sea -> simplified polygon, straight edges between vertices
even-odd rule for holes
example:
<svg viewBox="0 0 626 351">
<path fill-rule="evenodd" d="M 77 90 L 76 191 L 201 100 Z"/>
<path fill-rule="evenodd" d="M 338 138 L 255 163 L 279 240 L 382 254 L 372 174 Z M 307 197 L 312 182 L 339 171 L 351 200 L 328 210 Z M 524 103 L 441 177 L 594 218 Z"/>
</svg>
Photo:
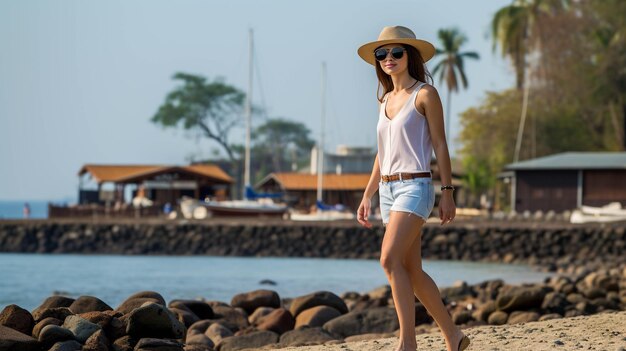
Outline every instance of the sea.
<svg viewBox="0 0 626 351">
<path fill-rule="evenodd" d="M 135 292 L 147 290 L 158 291 L 168 302 L 174 299 L 196 299 L 217 300 L 229 303 L 235 294 L 260 289 L 270 289 L 276 291 L 280 297 L 295 297 L 322 290 L 330 291 L 338 295 L 350 291 L 363 293 L 389 283 L 379 261 L 374 259 L 339 259 L 317 258 L 187 256 L 154 256 L 0 253 L 0 309 L 9 304 L 15 304 L 31 311 L 51 295 L 58 294 L 75 298 L 84 295 L 96 296 L 114 308 Z M 538 271 L 526 265 L 453 261 L 424 260 L 423 267 L 440 287 L 450 286 L 461 279 L 470 284 L 500 278 L 510 283 L 540 282 L 552 274 Z M 265 285 L 264 280 L 271 282 Z"/>
<path fill-rule="evenodd" d="M 31 212 L 30 218 L 38 219 L 42 219 L 47 218 L 48 214 L 48 201 L 0 201 L 0 219 L 20 219 L 24 218 L 23 210 L 26 202 L 30 206 Z"/>
</svg>

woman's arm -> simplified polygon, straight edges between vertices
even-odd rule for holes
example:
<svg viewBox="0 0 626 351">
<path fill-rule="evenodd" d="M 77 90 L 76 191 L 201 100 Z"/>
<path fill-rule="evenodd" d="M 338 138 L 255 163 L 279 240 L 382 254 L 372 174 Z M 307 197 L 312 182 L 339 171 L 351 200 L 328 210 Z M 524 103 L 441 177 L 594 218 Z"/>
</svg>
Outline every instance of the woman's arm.
<svg viewBox="0 0 626 351">
<path fill-rule="evenodd" d="M 380 172 L 378 154 L 377 152 L 375 159 L 371 175 L 363 195 L 363 198 L 359 206 L 357 213 L 357 219 L 359 223 L 368 228 L 372 226 L 368 219 L 371 212 L 371 198 L 378 189 L 378 185 L 380 178 Z"/>
<path fill-rule="evenodd" d="M 381 177 L 379 163 L 378 154 L 377 152 L 375 159 L 371 175 L 364 193 L 363 197 L 370 199 L 378 189 L 379 182 Z"/>
<path fill-rule="evenodd" d="M 437 160 L 442 185 L 451 185 L 451 163 L 445 133 L 442 102 L 436 89 L 430 85 L 425 85 L 418 94 L 420 96 L 419 103 L 425 112 L 427 119 L 432 144 Z M 442 193 L 439 205 L 439 216 L 441 220 L 441 224 L 449 223 L 455 217 L 456 209 L 451 189 L 444 189 Z"/>
</svg>

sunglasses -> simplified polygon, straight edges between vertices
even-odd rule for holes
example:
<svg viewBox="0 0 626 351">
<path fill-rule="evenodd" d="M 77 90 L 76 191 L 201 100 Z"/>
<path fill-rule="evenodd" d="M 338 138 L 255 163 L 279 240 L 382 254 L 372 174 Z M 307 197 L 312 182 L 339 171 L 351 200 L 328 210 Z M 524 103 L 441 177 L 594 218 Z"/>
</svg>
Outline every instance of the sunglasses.
<svg viewBox="0 0 626 351">
<path fill-rule="evenodd" d="M 381 61 L 385 60 L 389 52 L 394 59 L 401 59 L 406 49 L 402 47 L 395 47 L 391 49 L 380 48 L 376 50 L 375 50 L 374 54 L 375 58 L 377 61 Z"/>
</svg>

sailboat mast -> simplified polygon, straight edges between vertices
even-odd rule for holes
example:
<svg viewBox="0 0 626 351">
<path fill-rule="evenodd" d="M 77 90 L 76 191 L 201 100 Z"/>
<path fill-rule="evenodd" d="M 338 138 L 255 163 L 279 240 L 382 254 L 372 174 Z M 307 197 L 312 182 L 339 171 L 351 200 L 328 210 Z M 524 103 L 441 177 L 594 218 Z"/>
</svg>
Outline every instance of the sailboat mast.
<svg viewBox="0 0 626 351">
<path fill-rule="evenodd" d="M 321 124 L 320 139 L 318 147 L 318 167 L 317 171 L 318 175 L 317 182 L 317 200 L 322 202 L 323 176 L 323 172 L 324 168 L 323 164 L 324 156 L 325 119 L 326 99 L 325 101 L 326 89 L 326 63 L 322 62 L 321 98 Z"/>
<path fill-rule="evenodd" d="M 245 149 L 244 183 L 242 196 L 245 200 L 246 196 L 246 189 L 250 184 L 250 156 L 251 112 L 252 95 L 253 65 L 253 31 L 251 27 L 249 30 L 249 65 L 248 69 L 249 73 L 248 80 L 248 88 L 246 96 L 245 112 L 246 122 Z"/>
</svg>

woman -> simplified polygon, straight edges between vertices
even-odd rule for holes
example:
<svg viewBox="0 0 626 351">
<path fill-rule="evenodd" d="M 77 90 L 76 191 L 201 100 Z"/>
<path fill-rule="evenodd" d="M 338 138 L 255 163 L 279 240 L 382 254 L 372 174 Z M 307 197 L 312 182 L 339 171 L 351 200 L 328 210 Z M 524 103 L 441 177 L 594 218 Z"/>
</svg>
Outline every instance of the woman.
<svg viewBox="0 0 626 351">
<path fill-rule="evenodd" d="M 421 229 L 433 209 L 435 196 L 430 169 L 430 162 L 432 151 L 436 153 L 442 184 L 442 190 L 439 205 L 439 215 L 442 225 L 454 220 L 456 210 L 452 194 L 450 160 L 445 137 L 442 105 L 436 89 L 431 85 L 425 83 L 427 72 L 424 63 L 434 56 L 435 48 L 431 43 L 417 39 L 412 31 L 404 26 L 384 27 L 377 41 L 367 43 L 358 49 L 359 56 L 369 63 L 375 66 L 378 79 L 383 91 L 379 94 L 378 151 L 370 178 L 357 213 L 359 223 L 368 228 L 372 226 L 368 219 L 371 207 L 371 198 L 378 188 L 381 213 L 385 228 L 380 261 L 390 283 L 394 302 L 400 324 L 400 342 L 396 351 L 416 350 L 414 293 L 433 317 L 443 333 L 448 351 L 465 350 L 471 342 L 454 323 L 442 301 L 438 288 L 430 276 L 422 270 L 421 253 Z"/>
</svg>

